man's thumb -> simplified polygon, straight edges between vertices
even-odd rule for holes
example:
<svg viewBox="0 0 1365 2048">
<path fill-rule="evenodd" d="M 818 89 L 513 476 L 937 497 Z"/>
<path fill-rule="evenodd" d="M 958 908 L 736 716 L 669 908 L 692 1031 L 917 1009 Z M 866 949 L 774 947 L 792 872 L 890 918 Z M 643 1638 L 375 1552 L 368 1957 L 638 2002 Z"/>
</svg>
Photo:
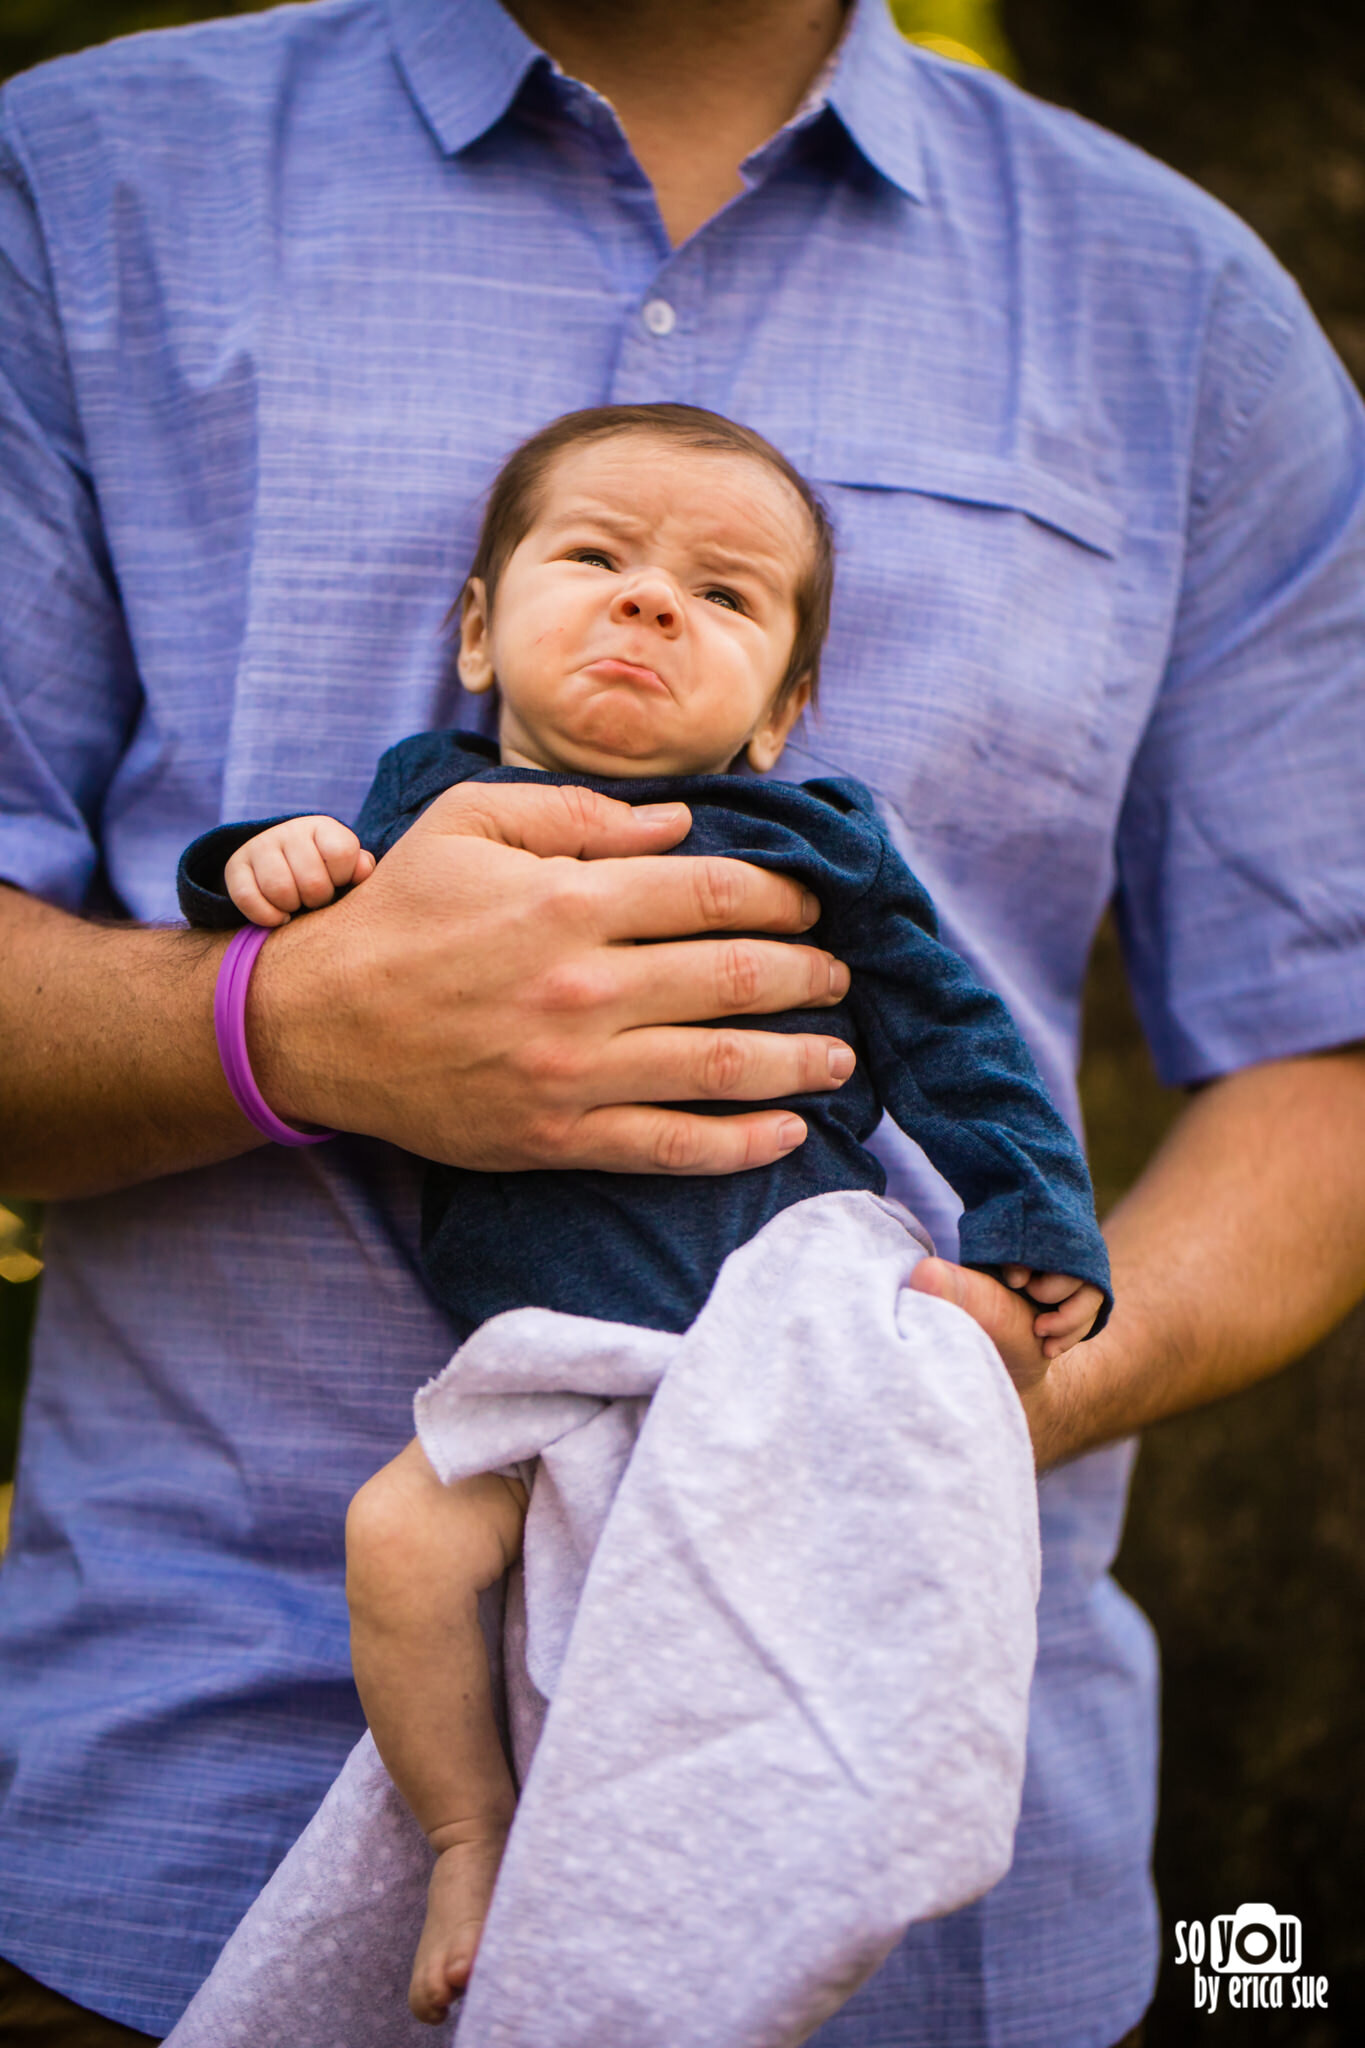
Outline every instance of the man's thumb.
<svg viewBox="0 0 1365 2048">
<path fill-rule="evenodd" d="M 443 793 L 427 812 L 428 829 L 490 839 L 543 857 L 565 856 L 589 859 L 659 852 L 686 836 L 691 815 L 682 803 L 637 807 L 576 785 L 492 784 L 467 781 Z"/>
<path fill-rule="evenodd" d="M 908 1279 L 911 1288 L 950 1302 L 972 1317 L 996 1346 L 1016 1383 L 1024 1387 L 1044 1375 L 1048 1365 L 1031 1328 L 1036 1311 L 1020 1296 L 986 1274 L 932 1256 L 919 1261 Z"/>
<path fill-rule="evenodd" d="M 936 1257 L 926 1257 L 915 1266 L 910 1277 L 910 1286 L 962 1307 L 984 1326 L 985 1318 L 991 1307 L 989 1282 L 983 1275 Z M 977 1288 L 972 1287 L 974 1282 L 982 1284 Z"/>
</svg>

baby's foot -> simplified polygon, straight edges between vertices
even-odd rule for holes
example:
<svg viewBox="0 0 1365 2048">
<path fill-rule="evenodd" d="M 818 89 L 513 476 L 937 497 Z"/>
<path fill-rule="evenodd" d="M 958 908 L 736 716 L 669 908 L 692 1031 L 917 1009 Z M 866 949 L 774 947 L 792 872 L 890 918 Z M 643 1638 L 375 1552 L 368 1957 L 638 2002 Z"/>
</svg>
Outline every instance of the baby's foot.
<svg viewBox="0 0 1365 2048">
<path fill-rule="evenodd" d="M 426 1918 L 413 1965 L 409 1994 L 409 2006 L 416 2019 L 438 2025 L 468 1983 L 507 1838 L 507 1828 L 488 1821 L 465 1829 L 463 1839 L 452 1842 L 438 1853 L 429 1886 Z M 455 1831 L 441 1830 L 443 1837 Z"/>
</svg>

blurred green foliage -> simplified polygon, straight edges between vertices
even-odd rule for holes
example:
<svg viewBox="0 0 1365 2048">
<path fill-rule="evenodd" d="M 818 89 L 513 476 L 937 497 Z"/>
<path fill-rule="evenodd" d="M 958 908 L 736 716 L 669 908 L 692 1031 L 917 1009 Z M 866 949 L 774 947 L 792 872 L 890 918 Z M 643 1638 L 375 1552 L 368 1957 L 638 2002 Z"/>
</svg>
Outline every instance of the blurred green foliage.
<svg viewBox="0 0 1365 2048">
<path fill-rule="evenodd" d="M 999 13 L 995 0 L 891 0 L 891 10 L 903 34 L 937 53 L 961 61 L 976 61 L 1011 76 L 1015 74 L 1014 56 L 1000 24 Z"/>
<path fill-rule="evenodd" d="M 30 1334 L 36 1306 L 41 1264 L 40 1214 L 34 1205 L 13 1201 L 0 1205 L 0 1484 L 7 1480 L 13 1472 Z"/>
<path fill-rule="evenodd" d="M 21 1285 L 0 1283 L 0 1484 L 12 1477 L 16 1457 L 29 1343 L 36 1306 L 39 1282 L 35 1279 Z"/>
</svg>

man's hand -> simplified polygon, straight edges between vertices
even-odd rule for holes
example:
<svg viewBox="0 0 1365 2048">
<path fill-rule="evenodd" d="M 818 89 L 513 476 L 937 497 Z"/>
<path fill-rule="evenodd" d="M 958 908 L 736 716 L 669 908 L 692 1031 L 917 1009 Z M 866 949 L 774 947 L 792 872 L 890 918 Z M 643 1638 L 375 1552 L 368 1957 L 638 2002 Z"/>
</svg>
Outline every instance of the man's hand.
<svg viewBox="0 0 1365 2048">
<path fill-rule="evenodd" d="M 1066 1274 L 1036 1273 L 1023 1265 L 1002 1268 L 1004 1285 L 986 1273 L 935 1258 L 922 1260 L 913 1271 L 910 1286 L 964 1308 L 992 1339 L 1029 1413 L 1041 1403 L 1039 1392 L 1053 1360 L 1069 1351 L 1087 1335 L 1104 1301 L 1100 1289 Z"/>
<path fill-rule="evenodd" d="M 253 1061 L 265 1098 L 288 1119 L 374 1133 L 431 1158 L 483 1169 L 585 1166 L 631 1171 L 717 1172 L 769 1163 L 803 1140 L 805 1124 L 781 1109 L 709 1117 L 655 1106 L 679 1100 L 752 1101 L 838 1086 L 852 1068 L 853 1056 L 840 1039 L 691 1026 L 704 1020 L 832 1003 L 848 989 L 848 971 L 820 949 L 741 936 L 696 938 L 695 933 L 799 932 L 813 922 L 819 907 L 791 881 L 733 860 L 661 858 L 689 829 L 683 805 L 638 809 L 579 788 L 465 783 L 441 796 L 381 863 L 363 890 L 272 939 L 257 965 L 248 1020 Z"/>
<path fill-rule="evenodd" d="M 911 1287 L 955 1304 L 974 1318 L 996 1346 L 1028 1412 L 1032 1395 L 1047 1375 L 1050 1361 L 1034 1325 L 1039 1320 L 1035 1306 L 1022 1296 L 985 1273 L 937 1258 L 926 1258 L 914 1267 L 910 1280 Z"/>
<path fill-rule="evenodd" d="M 1194 1096 L 1147 1168 L 1104 1225 L 1114 1271 L 1115 1311 L 1100 1336 L 1048 1362 L 1028 1302 L 984 1274 L 927 1258 L 913 1272 L 911 1284 L 965 1308 L 995 1342 L 1021 1396 L 1040 1468 L 1133 1433 L 1147 1424 L 1240 1390 L 1300 1356 L 1348 1311 L 1365 1287 L 1365 1049 L 1346 1049 L 1255 1065 L 1214 1082 Z"/>
<path fill-rule="evenodd" d="M 819 909 L 792 881 L 736 861 L 658 857 L 687 833 L 690 816 L 681 804 L 643 810 L 580 789 L 467 783 L 440 798 L 357 892 L 272 936 L 254 970 L 248 1021 L 252 1057 L 266 1099 L 286 1118 L 380 1135 L 425 1156 L 477 1167 L 587 1166 L 636 1171 L 720 1172 L 772 1162 L 804 1138 L 802 1120 L 780 1108 L 711 1117 L 650 1106 L 677 1100 L 762 1101 L 840 1085 L 854 1062 L 839 1039 L 686 1025 L 698 1021 L 833 1003 L 848 989 L 848 971 L 820 949 L 751 937 L 754 932 L 800 933 Z M 91 925 L 0 886 L 0 1044 L 0 1186 L 46 1198 L 94 1193 L 233 1156 L 261 1142 L 234 1107 L 218 1066 L 212 1031 L 213 982 L 224 942 L 210 934 Z"/>
</svg>

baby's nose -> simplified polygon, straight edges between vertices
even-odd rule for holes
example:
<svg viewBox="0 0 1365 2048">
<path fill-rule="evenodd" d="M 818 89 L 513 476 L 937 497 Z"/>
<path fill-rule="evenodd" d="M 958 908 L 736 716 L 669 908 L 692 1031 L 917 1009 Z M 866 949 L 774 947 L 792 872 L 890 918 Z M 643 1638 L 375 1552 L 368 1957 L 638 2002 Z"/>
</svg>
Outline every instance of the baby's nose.
<svg viewBox="0 0 1365 2048">
<path fill-rule="evenodd" d="M 677 626 L 680 613 L 677 595 L 665 581 L 642 580 L 620 593 L 614 608 L 620 618 L 627 621 L 642 619 L 655 624 L 666 632 Z"/>
</svg>

